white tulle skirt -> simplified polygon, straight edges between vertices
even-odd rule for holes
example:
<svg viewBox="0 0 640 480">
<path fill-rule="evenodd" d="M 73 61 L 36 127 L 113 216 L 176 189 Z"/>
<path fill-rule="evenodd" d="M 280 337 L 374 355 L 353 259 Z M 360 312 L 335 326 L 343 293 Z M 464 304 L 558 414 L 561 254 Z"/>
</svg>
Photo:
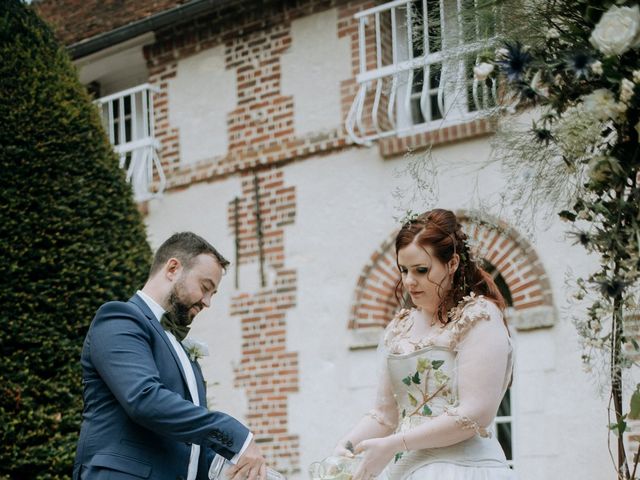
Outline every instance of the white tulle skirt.
<svg viewBox="0 0 640 480">
<path fill-rule="evenodd" d="M 509 468 L 503 467 L 487 467 L 481 466 L 477 467 L 457 465 L 452 463 L 438 462 L 421 466 L 406 477 L 406 480 L 516 480 L 515 472 Z"/>
</svg>

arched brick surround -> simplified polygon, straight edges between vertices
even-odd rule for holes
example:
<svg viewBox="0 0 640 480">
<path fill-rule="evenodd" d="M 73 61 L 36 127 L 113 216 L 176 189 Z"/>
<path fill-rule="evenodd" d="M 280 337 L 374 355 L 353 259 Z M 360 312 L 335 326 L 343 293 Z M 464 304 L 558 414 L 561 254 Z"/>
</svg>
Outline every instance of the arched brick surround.
<svg viewBox="0 0 640 480">
<path fill-rule="evenodd" d="M 514 229 L 504 222 L 488 216 L 459 211 L 457 214 L 469 239 L 470 245 L 475 256 L 490 262 L 503 277 L 512 295 L 514 307 L 509 316 L 510 323 L 516 328 L 523 330 L 552 326 L 555 321 L 550 283 L 542 265 L 532 245 Z M 395 286 L 399 278 L 395 261 L 394 242 L 396 229 L 371 256 L 369 262 L 363 269 L 357 283 L 348 328 L 356 333 L 351 348 L 361 348 L 370 347 L 377 333 L 392 317 L 398 307 L 394 292 Z"/>
</svg>

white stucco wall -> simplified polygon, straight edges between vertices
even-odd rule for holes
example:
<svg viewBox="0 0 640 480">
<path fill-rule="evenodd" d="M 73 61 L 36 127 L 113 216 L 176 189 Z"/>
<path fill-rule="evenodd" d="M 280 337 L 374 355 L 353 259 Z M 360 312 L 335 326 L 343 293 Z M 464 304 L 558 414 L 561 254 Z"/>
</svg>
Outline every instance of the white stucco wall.
<svg viewBox="0 0 640 480">
<path fill-rule="evenodd" d="M 283 95 L 292 95 L 294 99 L 294 132 L 299 135 L 331 129 L 339 128 L 341 121 L 341 103 L 340 82 L 351 77 L 351 54 L 350 39 L 346 37 L 339 39 L 337 32 L 337 9 L 331 9 L 326 11 L 294 20 L 291 25 L 292 45 L 281 58 L 281 88 Z"/>
<path fill-rule="evenodd" d="M 172 234 L 180 231 L 189 230 L 201 235 L 212 243 L 224 257 L 231 261 L 234 257 L 234 239 L 229 233 L 227 222 L 227 202 L 242 193 L 239 179 L 230 179 L 224 182 L 212 184 L 199 184 L 178 193 L 168 193 L 162 198 L 150 202 L 150 211 L 147 217 L 148 236 L 151 246 L 155 249 Z M 241 324 L 229 317 L 230 301 L 234 293 L 233 269 L 230 269 L 222 279 L 218 292 L 214 297 L 210 308 L 202 311 L 194 321 L 189 336 L 208 343 L 210 355 L 201 360 L 204 375 L 207 381 L 207 395 L 210 408 L 222 410 L 242 420 L 246 413 L 246 397 L 244 391 L 233 389 L 234 375 L 234 366 L 238 365 L 241 359 Z"/>
<path fill-rule="evenodd" d="M 235 70 L 225 70 L 224 44 L 214 48 L 206 50 L 179 61 L 176 76 L 170 80 L 168 85 L 169 117 L 171 127 L 179 129 L 180 149 L 180 159 L 184 165 L 226 154 L 228 147 L 227 124 L 227 114 L 236 107 L 237 101 L 236 75 Z"/>
</svg>

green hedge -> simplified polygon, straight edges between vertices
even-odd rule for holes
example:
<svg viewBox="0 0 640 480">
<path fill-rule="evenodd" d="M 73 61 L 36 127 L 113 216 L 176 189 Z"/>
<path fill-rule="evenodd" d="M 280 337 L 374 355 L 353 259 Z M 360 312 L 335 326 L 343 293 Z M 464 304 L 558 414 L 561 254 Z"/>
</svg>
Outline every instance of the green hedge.
<svg viewBox="0 0 640 480">
<path fill-rule="evenodd" d="M 0 237 L 0 257 L 3 265 L 0 281 L 0 478 L 70 478 L 81 417 L 82 390 L 79 360 L 83 338 L 96 309 L 105 301 L 128 298 L 145 280 L 151 255 L 141 217 L 132 199 L 132 194 L 104 133 L 97 113 L 64 49 L 59 46 L 50 30 L 29 7 L 16 0 L 1 0 L 0 5 Z"/>
</svg>

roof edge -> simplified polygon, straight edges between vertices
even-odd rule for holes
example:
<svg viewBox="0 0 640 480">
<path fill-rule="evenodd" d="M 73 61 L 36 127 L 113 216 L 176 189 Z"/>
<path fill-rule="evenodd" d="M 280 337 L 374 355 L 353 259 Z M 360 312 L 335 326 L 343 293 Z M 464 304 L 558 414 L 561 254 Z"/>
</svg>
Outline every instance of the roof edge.
<svg viewBox="0 0 640 480">
<path fill-rule="evenodd" d="M 70 45 L 67 49 L 71 57 L 75 60 L 139 36 L 146 33 L 154 31 L 173 24 L 186 22 L 209 12 L 237 3 L 239 0 L 193 0 L 189 2 L 117 28 Z"/>
</svg>

